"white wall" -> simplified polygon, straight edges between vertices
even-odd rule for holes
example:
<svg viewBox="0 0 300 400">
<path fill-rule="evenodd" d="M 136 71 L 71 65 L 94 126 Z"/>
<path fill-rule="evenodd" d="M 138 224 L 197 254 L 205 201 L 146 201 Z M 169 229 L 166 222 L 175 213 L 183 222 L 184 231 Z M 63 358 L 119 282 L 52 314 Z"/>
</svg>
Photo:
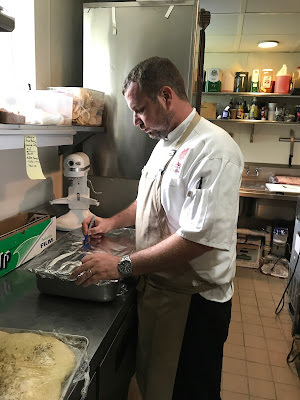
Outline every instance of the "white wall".
<svg viewBox="0 0 300 400">
<path fill-rule="evenodd" d="M 39 154 L 42 168 L 46 178 L 45 180 L 31 180 L 27 177 L 26 170 L 24 149 L 6 150 L 1 150 L 0 155 L 1 180 L 0 189 L 0 220 L 7 218 L 21 211 L 25 211 L 29 209 L 46 203 L 55 196 L 58 197 L 61 195 L 62 181 L 61 166 L 56 147 L 39 148 Z"/>
<path fill-rule="evenodd" d="M 16 20 L 16 30 L 12 33 L 0 33 L 1 60 L 0 67 L 1 78 L 0 83 L 0 94 L 4 86 L 27 90 L 27 83 L 31 83 L 33 88 L 44 89 L 50 86 L 80 86 L 82 81 L 82 47 L 81 43 L 82 31 L 81 26 L 82 0 L 0 0 L 1 4 L 12 10 L 11 14 Z M 0 220 L 4 219 L 17 213 L 47 203 L 50 199 L 62 196 L 62 166 L 57 147 L 39 148 L 39 156 L 46 180 L 30 180 L 26 174 L 24 149 L 8 150 L 0 150 L 0 168 L 1 172 L 0 185 Z"/>
<path fill-rule="evenodd" d="M 289 143 L 279 142 L 279 137 L 289 137 L 291 127 L 295 133 L 295 137 L 300 139 L 300 124 L 291 126 L 277 125 L 268 125 L 256 124 L 253 144 L 249 140 L 251 126 L 233 123 L 217 123 L 232 134 L 233 132 L 233 137 L 239 145 L 247 162 L 268 163 L 272 163 L 285 165 L 288 163 L 289 149 Z M 230 69 L 234 72 L 239 71 L 249 71 L 249 77 L 254 69 L 272 68 L 276 74 L 284 62 L 291 72 L 300 64 L 300 53 L 259 53 L 206 53 L 204 69 L 217 67 L 223 70 Z M 293 165 L 300 165 L 300 143 L 295 143 L 294 150 Z M 203 101 L 212 102 L 218 102 L 221 96 L 207 96 L 203 95 Z M 238 93 L 234 98 L 238 101 Z M 296 104 L 300 104 L 300 99 L 298 99 Z M 287 108 L 289 104 L 287 98 Z M 295 104 L 295 99 L 292 103 Z"/>
<path fill-rule="evenodd" d="M 36 84 L 38 89 L 45 89 L 50 86 L 82 86 L 82 16 L 83 0 L 35 0 L 36 61 Z"/>
</svg>

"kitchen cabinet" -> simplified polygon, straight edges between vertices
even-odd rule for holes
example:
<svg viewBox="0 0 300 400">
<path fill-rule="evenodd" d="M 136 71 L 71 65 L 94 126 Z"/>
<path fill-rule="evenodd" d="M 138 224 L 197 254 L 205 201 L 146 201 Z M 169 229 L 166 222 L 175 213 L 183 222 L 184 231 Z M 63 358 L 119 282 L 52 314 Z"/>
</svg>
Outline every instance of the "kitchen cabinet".
<svg viewBox="0 0 300 400">
<path fill-rule="evenodd" d="M 136 305 L 133 305 L 127 315 L 126 319 L 121 326 L 116 335 L 98 369 L 98 395 L 97 400 L 123 400 L 127 399 L 128 385 L 135 370 L 135 359 L 137 336 L 137 316 Z"/>
<path fill-rule="evenodd" d="M 36 135 L 38 148 L 39 147 L 73 145 L 75 135 L 80 134 L 83 140 L 93 134 L 98 133 L 102 133 L 105 131 L 104 127 L 89 127 L 73 125 L 72 126 L 38 125 L 24 125 L 4 124 L 0 124 L 0 150 L 24 148 L 24 135 Z"/>
</svg>

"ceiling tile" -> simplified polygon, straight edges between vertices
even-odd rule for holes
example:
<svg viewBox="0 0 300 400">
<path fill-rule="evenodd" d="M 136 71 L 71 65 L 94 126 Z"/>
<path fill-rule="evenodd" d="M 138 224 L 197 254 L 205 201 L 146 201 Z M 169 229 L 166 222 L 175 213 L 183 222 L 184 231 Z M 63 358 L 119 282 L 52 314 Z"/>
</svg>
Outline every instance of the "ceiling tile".
<svg viewBox="0 0 300 400">
<path fill-rule="evenodd" d="M 206 31 L 208 35 L 213 36 L 217 36 L 222 35 L 226 36 L 231 35 L 235 35 L 236 33 L 238 21 L 238 15 L 236 14 L 212 14 L 211 19 L 210 25 L 207 27 Z"/>
<path fill-rule="evenodd" d="M 300 1 L 298 0 L 290 0 L 278 1 L 270 0 L 266 1 L 258 0 L 252 0 L 247 2 L 246 11 L 247 12 L 256 12 L 254 13 L 263 12 L 300 12 Z M 220 3 L 221 0 L 219 0 Z"/>
<path fill-rule="evenodd" d="M 246 14 L 244 19 L 243 34 L 266 34 L 270 36 L 270 38 L 275 34 L 300 34 L 300 13 L 294 14 Z"/>
<path fill-rule="evenodd" d="M 241 9 L 241 6 L 242 0 L 225 0 L 227 1 L 221 0 L 199 0 L 199 8 L 203 8 L 208 11 L 212 13 L 239 13 Z"/>
<path fill-rule="evenodd" d="M 266 49 L 260 49 L 257 45 L 258 42 L 262 41 L 266 38 L 261 35 L 243 35 L 240 44 L 239 52 L 256 52 L 260 53 L 265 52 L 263 53 L 272 52 L 287 52 L 294 51 L 296 46 L 300 39 L 300 35 L 272 35 L 272 40 L 276 40 L 280 43 L 276 48 Z"/>
<path fill-rule="evenodd" d="M 224 36 L 206 36 L 206 39 L 205 52 L 234 52 L 235 48 L 235 43 L 236 37 L 234 36 L 230 36 L 226 37 L 226 40 L 224 40 Z"/>
</svg>

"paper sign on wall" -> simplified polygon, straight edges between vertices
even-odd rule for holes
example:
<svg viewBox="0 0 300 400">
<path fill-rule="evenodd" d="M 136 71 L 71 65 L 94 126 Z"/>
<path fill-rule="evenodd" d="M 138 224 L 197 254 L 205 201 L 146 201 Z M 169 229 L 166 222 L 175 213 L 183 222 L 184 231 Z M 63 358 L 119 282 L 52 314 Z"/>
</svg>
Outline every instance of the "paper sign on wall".
<svg viewBox="0 0 300 400">
<path fill-rule="evenodd" d="M 38 155 L 38 150 L 36 140 L 36 136 L 34 135 L 26 135 L 24 138 L 25 155 L 26 163 L 26 168 L 27 174 L 30 179 L 45 179 L 45 177 L 41 168 L 40 161 Z"/>
</svg>

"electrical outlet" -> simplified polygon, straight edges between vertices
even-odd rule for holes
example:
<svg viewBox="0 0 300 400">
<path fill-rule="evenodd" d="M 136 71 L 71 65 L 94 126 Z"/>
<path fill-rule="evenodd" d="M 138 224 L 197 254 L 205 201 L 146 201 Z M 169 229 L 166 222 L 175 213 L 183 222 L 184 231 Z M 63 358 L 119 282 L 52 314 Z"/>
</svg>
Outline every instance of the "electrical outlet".
<svg viewBox="0 0 300 400">
<path fill-rule="evenodd" d="M 295 250 L 299 255 L 300 251 L 300 232 L 297 232 L 295 242 Z"/>
</svg>

